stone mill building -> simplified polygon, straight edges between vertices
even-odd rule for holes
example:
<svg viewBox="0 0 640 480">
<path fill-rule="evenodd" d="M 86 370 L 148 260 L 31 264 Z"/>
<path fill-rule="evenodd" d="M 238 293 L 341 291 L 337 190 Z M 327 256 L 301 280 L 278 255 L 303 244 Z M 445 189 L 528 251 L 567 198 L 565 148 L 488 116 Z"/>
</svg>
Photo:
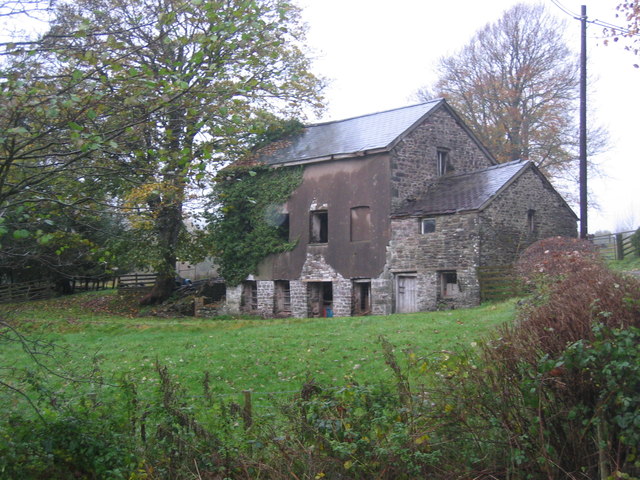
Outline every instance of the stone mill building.
<svg viewBox="0 0 640 480">
<path fill-rule="evenodd" d="M 259 158 L 275 168 L 304 165 L 303 181 L 282 208 L 288 219 L 289 238 L 298 242 L 294 250 L 265 258 L 257 272 L 237 287 L 227 287 L 226 310 L 274 316 L 339 316 L 399 313 L 474 306 L 480 301 L 477 267 L 513 263 L 518 253 L 534 241 L 551 236 L 576 236 L 577 216 L 534 164 L 526 160 L 499 164 L 447 103 L 443 99 L 344 120 L 310 125 L 284 146 Z"/>
</svg>

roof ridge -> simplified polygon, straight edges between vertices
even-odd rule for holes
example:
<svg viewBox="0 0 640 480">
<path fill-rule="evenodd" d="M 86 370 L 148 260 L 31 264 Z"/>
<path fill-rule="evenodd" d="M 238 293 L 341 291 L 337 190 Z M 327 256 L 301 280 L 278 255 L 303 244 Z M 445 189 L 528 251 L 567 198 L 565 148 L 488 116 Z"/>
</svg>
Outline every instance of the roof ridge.
<svg viewBox="0 0 640 480">
<path fill-rule="evenodd" d="M 438 177 L 438 179 L 447 179 L 452 178 L 472 175 L 476 174 L 490 170 L 494 170 L 520 163 L 525 164 L 531 162 L 528 160 L 521 159 L 519 160 L 513 160 L 508 162 L 500 163 L 479 169 L 468 172 L 464 172 Z"/>
<path fill-rule="evenodd" d="M 407 105 L 386 110 L 359 115 L 342 119 L 328 121 L 308 124 L 303 127 L 307 128 L 332 124 L 339 123 L 366 117 L 387 113 L 404 109 L 413 108 L 420 106 L 439 102 L 445 99 L 443 98 L 437 98 L 431 100 L 410 105 Z"/>
</svg>

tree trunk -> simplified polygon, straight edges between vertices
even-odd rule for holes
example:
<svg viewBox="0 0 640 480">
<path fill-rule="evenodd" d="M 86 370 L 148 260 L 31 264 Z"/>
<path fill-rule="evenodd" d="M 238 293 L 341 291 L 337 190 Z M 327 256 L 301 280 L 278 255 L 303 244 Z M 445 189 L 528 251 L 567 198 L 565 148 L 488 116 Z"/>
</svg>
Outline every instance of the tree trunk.
<svg viewBox="0 0 640 480">
<path fill-rule="evenodd" d="M 161 262 L 157 267 L 157 271 L 158 275 L 155 283 L 150 293 L 144 296 L 140 301 L 141 305 L 151 305 L 161 303 L 170 297 L 175 288 L 176 272 L 176 263 L 177 259 L 176 252 L 180 232 L 183 227 L 182 218 L 182 203 L 180 199 L 174 199 L 174 202 L 163 206 L 159 209 L 156 219 L 156 225 L 158 244 L 161 249 Z"/>
</svg>

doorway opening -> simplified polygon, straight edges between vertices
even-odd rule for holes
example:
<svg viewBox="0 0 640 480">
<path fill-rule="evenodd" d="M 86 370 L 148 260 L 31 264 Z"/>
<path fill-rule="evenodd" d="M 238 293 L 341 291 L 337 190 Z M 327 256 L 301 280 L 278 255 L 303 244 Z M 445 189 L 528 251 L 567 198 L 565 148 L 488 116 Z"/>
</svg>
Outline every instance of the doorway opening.
<svg viewBox="0 0 640 480">
<path fill-rule="evenodd" d="M 333 317 L 333 283 L 330 281 L 326 282 L 308 282 L 308 295 L 309 317 Z"/>
</svg>

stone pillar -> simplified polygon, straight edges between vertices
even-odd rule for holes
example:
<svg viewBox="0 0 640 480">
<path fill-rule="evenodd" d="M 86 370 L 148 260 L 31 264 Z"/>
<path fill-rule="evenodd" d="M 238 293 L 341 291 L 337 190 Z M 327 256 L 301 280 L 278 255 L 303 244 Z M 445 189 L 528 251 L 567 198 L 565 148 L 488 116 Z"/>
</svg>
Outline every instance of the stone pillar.
<svg viewBox="0 0 640 480">
<path fill-rule="evenodd" d="M 265 317 L 273 317 L 274 295 L 274 281 L 257 281 L 257 310 Z"/>
<path fill-rule="evenodd" d="M 352 283 L 350 280 L 340 277 L 332 282 L 333 290 L 333 308 L 334 316 L 338 316 L 342 317 L 347 316 L 351 316 L 352 288 Z"/>
<path fill-rule="evenodd" d="M 306 283 L 298 280 L 290 281 L 291 303 L 291 312 L 293 317 L 300 318 L 304 318 L 308 316 L 307 289 Z"/>
<path fill-rule="evenodd" d="M 233 287 L 227 285 L 226 290 L 226 311 L 230 314 L 240 314 L 240 309 L 242 290 L 242 284 L 238 285 Z"/>
<path fill-rule="evenodd" d="M 393 280 L 383 278 L 371 279 L 371 313 L 374 315 L 390 315 L 392 312 L 393 301 L 394 297 L 393 292 Z"/>
</svg>

